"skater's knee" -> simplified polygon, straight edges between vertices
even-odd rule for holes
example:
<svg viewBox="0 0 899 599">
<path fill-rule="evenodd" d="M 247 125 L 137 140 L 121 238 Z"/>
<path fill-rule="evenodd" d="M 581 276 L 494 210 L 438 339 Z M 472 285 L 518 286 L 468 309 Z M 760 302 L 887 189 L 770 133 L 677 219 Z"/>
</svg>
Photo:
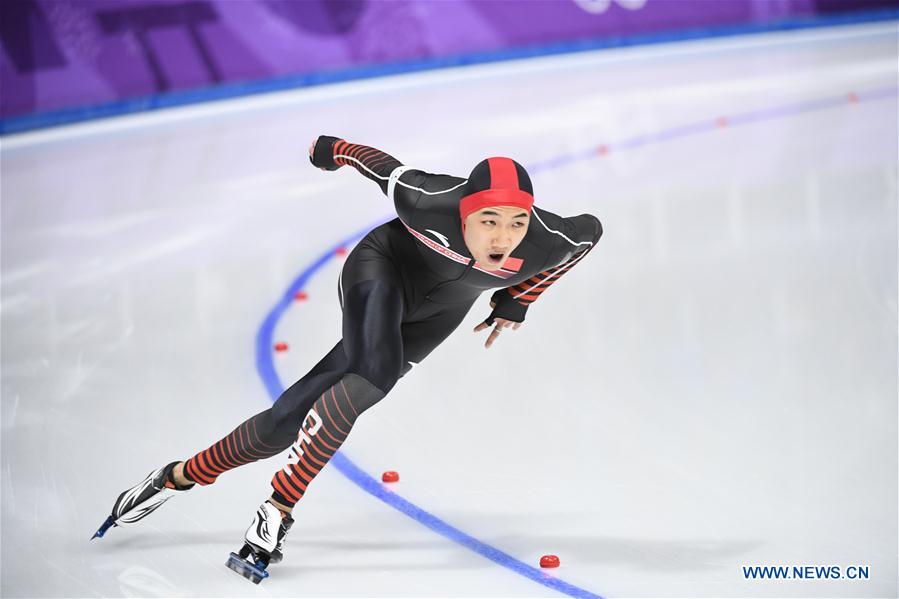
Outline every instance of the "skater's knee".
<svg viewBox="0 0 899 599">
<path fill-rule="evenodd" d="M 350 406 L 352 412 L 356 417 L 375 404 L 383 398 L 396 381 L 395 380 L 390 384 L 386 390 L 362 374 L 353 372 L 349 372 L 341 380 L 341 389 L 347 400 Z"/>
<path fill-rule="evenodd" d="M 342 371 L 333 371 L 302 379 L 283 392 L 271 407 L 271 414 L 276 427 L 293 426 L 298 429 L 299 425 L 323 389 L 333 384 L 346 373 Z"/>
<path fill-rule="evenodd" d="M 401 365 L 398 360 L 386 355 L 371 356 L 357 363 L 352 363 L 348 369 L 348 373 L 354 374 L 365 380 L 370 384 L 377 388 L 384 394 L 388 393 L 396 383 L 401 375 Z"/>
</svg>

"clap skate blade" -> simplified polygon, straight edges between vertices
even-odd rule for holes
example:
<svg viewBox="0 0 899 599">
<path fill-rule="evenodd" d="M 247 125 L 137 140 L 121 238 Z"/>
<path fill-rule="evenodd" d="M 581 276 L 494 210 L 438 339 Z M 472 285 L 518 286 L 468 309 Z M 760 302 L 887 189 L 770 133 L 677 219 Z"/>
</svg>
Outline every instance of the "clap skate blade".
<svg viewBox="0 0 899 599">
<path fill-rule="evenodd" d="M 231 552 L 225 565 L 229 568 L 256 584 L 258 584 L 264 579 L 268 577 L 269 573 L 266 569 L 269 560 L 267 556 L 263 554 L 257 555 L 247 543 L 238 553 Z"/>
<path fill-rule="evenodd" d="M 101 525 L 91 538 L 91 540 L 98 538 L 102 538 L 108 529 L 114 526 L 116 526 L 114 516 L 109 516 Z"/>
</svg>

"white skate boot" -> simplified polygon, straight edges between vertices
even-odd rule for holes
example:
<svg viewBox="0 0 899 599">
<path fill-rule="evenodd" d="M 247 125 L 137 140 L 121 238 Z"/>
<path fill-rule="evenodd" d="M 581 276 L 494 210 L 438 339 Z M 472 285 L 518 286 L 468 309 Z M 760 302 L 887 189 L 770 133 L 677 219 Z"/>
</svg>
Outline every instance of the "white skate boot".
<svg viewBox="0 0 899 599">
<path fill-rule="evenodd" d="M 246 532 L 244 545 L 239 553 L 231 553 L 227 562 L 226 566 L 257 584 L 269 575 L 266 569 L 270 563 L 279 563 L 283 557 L 283 540 L 293 524 L 294 520 L 291 516 L 282 512 L 267 500 L 257 510 L 253 520 Z"/>
<path fill-rule="evenodd" d="M 132 524 L 141 520 L 157 509 L 166 501 L 175 495 L 183 493 L 193 488 L 196 484 L 180 487 L 175 484 L 172 472 L 177 462 L 173 462 L 152 472 L 144 479 L 134 486 L 121 493 L 113 506 L 111 514 L 91 538 L 102 538 L 107 530 L 111 527 Z"/>
</svg>

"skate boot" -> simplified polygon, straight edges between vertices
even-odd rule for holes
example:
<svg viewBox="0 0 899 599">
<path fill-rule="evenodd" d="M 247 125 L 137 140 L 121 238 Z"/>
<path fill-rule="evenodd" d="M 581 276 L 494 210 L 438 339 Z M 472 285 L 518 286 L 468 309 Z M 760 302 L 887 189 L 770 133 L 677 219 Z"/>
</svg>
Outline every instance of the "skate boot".
<svg viewBox="0 0 899 599">
<path fill-rule="evenodd" d="M 293 524 L 294 520 L 291 516 L 282 512 L 267 500 L 258 508 L 253 521 L 246 532 L 244 545 L 238 553 L 231 552 L 226 566 L 257 584 L 269 576 L 267 568 L 270 563 L 279 563 L 283 556 L 283 540 Z"/>
<path fill-rule="evenodd" d="M 172 472 L 177 462 L 173 462 L 152 472 L 144 479 L 134 486 L 121 493 L 113 506 L 111 514 L 91 538 L 102 538 L 110 527 L 131 524 L 143 519 L 158 508 L 166 501 L 177 494 L 185 492 L 193 488 L 196 484 L 191 484 L 187 486 L 178 486 L 174 481 Z"/>
</svg>

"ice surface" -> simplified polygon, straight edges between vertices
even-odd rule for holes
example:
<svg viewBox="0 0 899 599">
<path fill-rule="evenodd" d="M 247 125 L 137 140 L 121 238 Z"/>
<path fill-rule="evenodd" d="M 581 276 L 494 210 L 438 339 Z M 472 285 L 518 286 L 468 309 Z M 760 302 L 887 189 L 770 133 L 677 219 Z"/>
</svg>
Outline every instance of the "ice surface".
<svg viewBox="0 0 899 599">
<path fill-rule="evenodd" d="M 270 403 L 254 364 L 256 335 L 263 319 L 297 275 L 339 240 L 392 214 L 378 188 L 348 168 L 331 174 L 312 169 L 304 155 L 310 139 L 326 133 L 384 149 L 414 167 L 464 176 L 485 155 L 507 155 L 533 167 L 537 205 L 566 216 L 590 211 L 602 220 L 606 232 L 596 251 L 532 306 L 523 329 L 505 335 L 487 352 L 471 328 L 489 313 L 485 296 L 458 331 L 360 420 L 345 446 L 345 455 L 371 475 L 399 470 L 398 494 L 463 531 L 533 567 L 546 552 L 563 560 L 553 576 L 601 596 L 897 596 L 897 36 L 892 23 L 617 50 L 394 77 L 117 119 L 2 139 L 2 596 L 49 596 L 467 596 L 528 597 L 560 595 L 437 534 L 360 490 L 331 466 L 324 470 L 297 509 L 284 560 L 258 588 L 224 567 L 283 458 L 248 465 L 169 503 L 139 526 L 111 529 L 103 540 L 88 542 L 120 491 L 171 459 L 191 456 Z M 274 360 L 285 384 L 301 376 L 339 338 L 338 256 L 326 263 L 305 286 L 310 298 L 288 309 L 274 331 L 292 350 Z M 742 565 L 870 565 L 870 580 L 746 581 Z"/>
</svg>

